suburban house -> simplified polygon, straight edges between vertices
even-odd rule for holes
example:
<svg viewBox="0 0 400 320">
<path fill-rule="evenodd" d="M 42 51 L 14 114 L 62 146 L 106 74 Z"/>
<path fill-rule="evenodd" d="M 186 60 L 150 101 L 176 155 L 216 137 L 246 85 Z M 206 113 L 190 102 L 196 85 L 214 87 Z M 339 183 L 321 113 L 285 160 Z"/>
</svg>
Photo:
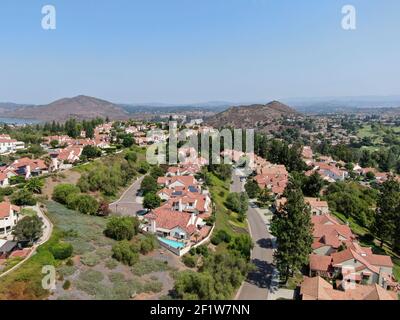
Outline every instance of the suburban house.
<svg viewBox="0 0 400 320">
<path fill-rule="evenodd" d="M 202 219 L 193 213 L 182 212 L 176 211 L 161 207 L 153 210 L 147 216 L 146 214 L 146 219 L 150 220 L 150 226 L 149 231 L 161 237 L 170 237 L 181 240 L 190 240 L 190 237 L 197 231 L 201 229 L 205 224 Z"/>
<path fill-rule="evenodd" d="M 393 263 L 390 256 L 373 254 L 371 248 L 361 247 L 358 243 L 354 242 L 347 249 L 332 254 L 332 266 L 334 270 L 334 274 L 340 274 L 350 281 L 358 283 L 369 284 L 377 284 L 385 288 L 392 287 L 395 282 L 393 276 Z"/>
<path fill-rule="evenodd" d="M 356 239 L 349 226 L 345 225 L 339 223 L 335 218 L 328 214 L 323 215 L 312 216 L 313 230 L 313 236 L 314 240 L 312 246 L 314 254 L 321 256 L 329 255 L 334 252 L 336 252 L 340 248 L 342 244 L 347 244 Z"/>
<path fill-rule="evenodd" d="M 310 256 L 310 261 L 309 266 L 310 276 L 323 276 L 329 278 L 342 278 L 349 282 L 367 284 L 377 284 L 385 289 L 390 288 L 397 288 L 398 285 L 393 276 L 393 263 L 390 256 L 374 254 L 371 248 L 367 247 L 363 247 L 357 242 L 355 237 L 347 225 L 342 225 L 329 215 L 324 215 L 320 216 L 313 216 L 312 221 L 314 225 L 313 235 L 314 239 L 312 246 L 314 252 Z"/>
<path fill-rule="evenodd" d="M 32 176 L 38 176 L 44 173 L 48 173 L 48 169 L 49 169 L 47 165 L 43 160 L 39 159 L 31 159 L 26 157 L 15 160 L 8 168 L 8 170 L 12 170 L 16 175 L 25 177 L 25 179 L 29 179 Z"/>
<path fill-rule="evenodd" d="M 69 168 L 72 164 L 80 160 L 80 156 L 81 156 L 83 150 L 83 146 L 67 146 L 66 148 L 62 149 L 61 149 L 57 152 L 51 153 L 50 156 L 52 160 L 51 166 L 51 170 L 54 171 L 61 169 L 65 169 Z"/>
<path fill-rule="evenodd" d="M 314 172 L 318 172 L 324 180 L 329 181 L 327 182 L 343 181 L 347 176 L 348 178 L 348 172 L 345 170 L 341 169 L 337 167 L 333 164 L 322 162 L 316 162 L 315 161 L 313 170 L 307 172 L 306 175 L 309 176 L 313 174 Z"/>
<path fill-rule="evenodd" d="M 306 203 L 310 206 L 312 214 L 315 215 L 322 215 L 329 214 L 329 209 L 328 202 L 326 201 L 321 201 L 320 199 L 316 198 L 309 197 L 305 197 L 305 203 Z"/>
<path fill-rule="evenodd" d="M 181 165 L 174 167 L 169 167 L 167 172 L 166 175 L 168 177 L 177 176 L 181 176 L 194 175 L 200 171 L 200 166 L 198 165 L 192 165 L 188 164 L 190 165 Z"/>
<path fill-rule="evenodd" d="M 24 142 L 13 139 L 8 135 L 2 134 L 4 135 L 0 135 L 0 154 L 4 155 L 14 153 L 25 148 L 25 146 Z"/>
<path fill-rule="evenodd" d="M 13 205 L 6 201 L 4 201 L 0 203 L 0 237 L 5 237 L 11 233 L 13 227 L 15 226 L 19 219 L 20 207 Z"/>
<path fill-rule="evenodd" d="M 329 214 L 329 207 L 327 202 L 325 201 L 321 201 L 320 199 L 316 198 L 309 197 L 305 197 L 304 199 L 305 203 L 309 205 L 311 210 L 312 215 L 316 216 L 327 215 Z M 286 204 L 287 199 L 284 197 L 275 200 L 274 206 L 276 211 L 278 211 L 280 207 Z"/>
<path fill-rule="evenodd" d="M 9 186 L 9 178 L 7 174 L 3 172 L 0 172 L 0 187 L 5 187 Z"/>
<path fill-rule="evenodd" d="M 193 190 L 199 188 L 197 180 L 192 176 L 173 176 L 171 177 L 160 177 L 157 179 L 157 183 L 162 186 L 164 186 L 169 189 L 184 188 L 185 190 L 189 190 L 189 188 Z"/>
<path fill-rule="evenodd" d="M 57 135 L 55 136 L 48 136 L 43 138 L 43 144 L 46 146 L 50 146 L 51 142 L 53 141 L 57 141 L 60 146 L 64 145 L 68 145 L 72 143 L 73 139 L 67 135 Z"/>
<path fill-rule="evenodd" d="M 211 226 L 208 226 L 204 220 L 212 215 L 212 204 L 208 193 L 202 192 L 199 184 L 193 176 L 195 170 L 192 170 L 193 166 L 190 166 L 170 167 L 166 176 L 157 178 L 157 184 L 164 186 L 157 194 L 165 203 L 160 207 L 153 210 L 145 216 L 146 223 L 143 228 L 146 231 L 157 235 L 161 245 L 178 255 L 182 255 L 189 251 L 191 247 L 197 245 L 210 236 Z M 196 170 L 201 168 L 194 166 Z M 180 175 L 184 173 L 192 175 Z"/>
<path fill-rule="evenodd" d="M 300 294 L 302 300 L 398 300 L 396 291 L 388 291 L 377 285 L 360 285 L 356 284 L 349 286 L 344 283 L 340 284 L 337 289 L 334 289 L 332 285 L 321 277 L 318 276 L 310 278 L 306 277 L 301 285 Z"/>
<path fill-rule="evenodd" d="M 193 213 L 203 218 L 211 217 L 212 211 L 211 200 L 208 195 L 197 193 L 190 192 L 180 195 L 174 195 L 160 208 L 165 208 L 181 212 Z"/>
</svg>

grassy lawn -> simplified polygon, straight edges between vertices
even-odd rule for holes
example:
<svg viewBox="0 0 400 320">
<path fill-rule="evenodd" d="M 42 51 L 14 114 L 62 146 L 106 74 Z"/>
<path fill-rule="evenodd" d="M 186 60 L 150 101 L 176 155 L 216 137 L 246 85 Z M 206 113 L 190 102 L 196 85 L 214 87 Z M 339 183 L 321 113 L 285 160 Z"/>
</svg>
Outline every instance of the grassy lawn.
<svg viewBox="0 0 400 320">
<path fill-rule="evenodd" d="M 210 174 L 212 186 L 210 188 L 210 192 L 214 203 L 216 208 L 216 222 L 215 231 L 222 230 L 226 230 L 230 235 L 235 235 L 238 233 L 247 233 L 246 223 L 238 221 L 237 214 L 232 212 L 225 207 L 225 202 L 229 193 L 230 187 L 230 181 L 223 181 L 213 174 Z"/>
<path fill-rule="evenodd" d="M 42 272 L 42 266 L 49 265 L 58 266 L 60 262 L 55 260 L 49 249 L 54 245 L 59 242 L 60 233 L 57 229 L 53 229 L 53 233 L 49 241 L 39 247 L 36 253 L 18 269 L 1 279 L 0 284 L 0 300 L 14 300 L 27 299 L 31 300 L 47 298 L 48 291 L 42 288 L 42 279 L 44 275 Z"/>
</svg>

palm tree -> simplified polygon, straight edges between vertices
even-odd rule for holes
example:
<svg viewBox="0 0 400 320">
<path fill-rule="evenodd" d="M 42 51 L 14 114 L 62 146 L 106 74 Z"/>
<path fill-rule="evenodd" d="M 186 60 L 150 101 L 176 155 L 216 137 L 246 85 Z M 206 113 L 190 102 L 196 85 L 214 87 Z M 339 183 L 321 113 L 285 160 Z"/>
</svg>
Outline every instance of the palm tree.
<svg viewBox="0 0 400 320">
<path fill-rule="evenodd" d="M 35 177 L 30 179 L 29 179 L 25 185 L 25 189 L 37 194 L 40 194 L 44 185 L 44 183 L 42 179 Z"/>
<path fill-rule="evenodd" d="M 196 241 L 197 244 L 198 240 L 200 237 L 201 236 L 199 231 L 197 231 L 194 233 L 194 237 Z"/>
</svg>

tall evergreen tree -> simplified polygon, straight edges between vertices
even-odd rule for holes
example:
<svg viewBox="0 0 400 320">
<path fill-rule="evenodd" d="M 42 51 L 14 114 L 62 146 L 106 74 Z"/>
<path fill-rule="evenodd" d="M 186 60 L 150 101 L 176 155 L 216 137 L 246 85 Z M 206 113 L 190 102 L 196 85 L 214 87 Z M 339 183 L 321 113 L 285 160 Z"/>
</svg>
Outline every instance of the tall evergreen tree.
<svg viewBox="0 0 400 320">
<path fill-rule="evenodd" d="M 374 234 L 380 239 L 382 248 L 384 242 L 387 241 L 391 242 L 394 240 L 396 232 L 396 226 L 399 222 L 400 216 L 399 210 L 400 206 L 400 184 L 391 177 L 385 182 L 384 182 L 381 188 L 380 197 L 378 198 L 376 211 L 375 218 L 372 229 Z"/>
<path fill-rule="evenodd" d="M 300 188 L 291 178 L 284 194 L 287 199 L 286 203 L 272 219 L 271 230 L 272 234 L 277 238 L 278 247 L 274 255 L 274 260 L 277 266 L 281 279 L 286 283 L 289 277 L 301 270 L 302 266 L 307 264 L 309 260 L 309 255 L 312 251 L 312 243 L 313 241 L 311 215 L 310 208 L 304 202 L 304 197 Z"/>
</svg>

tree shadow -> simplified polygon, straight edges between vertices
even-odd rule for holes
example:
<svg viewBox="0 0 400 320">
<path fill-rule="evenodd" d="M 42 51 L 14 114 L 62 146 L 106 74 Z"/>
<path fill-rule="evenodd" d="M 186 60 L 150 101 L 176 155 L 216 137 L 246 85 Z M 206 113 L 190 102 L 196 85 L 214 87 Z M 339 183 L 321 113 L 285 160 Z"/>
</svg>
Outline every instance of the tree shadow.
<svg viewBox="0 0 400 320">
<path fill-rule="evenodd" d="M 259 240 L 258 239 L 257 244 L 262 248 L 269 249 L 273 248 L 272 241 L 271 239 L 266 239 L 264 238 Z"/>
<path fill-rule="evenodd" d="M 265 261 L 257 259 L 252 259 L 251 263 L 252 262 L 255 267 L 255 269 L 249 273 L 247 278 L 247 282 L 257 286 L 258 287 L 267 289 L 271 291 L 276 291 L 277 287 L 273 280 L 274 276 L 274 265 Z"/>
</svg>

